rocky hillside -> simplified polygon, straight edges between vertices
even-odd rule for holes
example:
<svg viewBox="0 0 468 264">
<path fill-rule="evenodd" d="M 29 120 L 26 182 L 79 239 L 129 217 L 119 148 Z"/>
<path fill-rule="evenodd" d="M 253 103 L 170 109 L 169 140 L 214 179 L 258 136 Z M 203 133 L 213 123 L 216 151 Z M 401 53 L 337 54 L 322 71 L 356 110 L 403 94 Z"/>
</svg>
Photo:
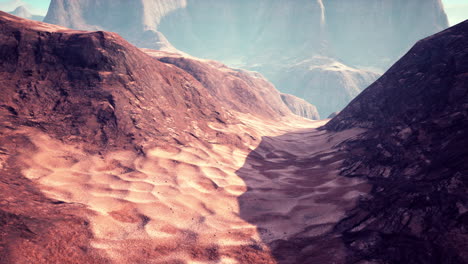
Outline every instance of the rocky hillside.
<svg viewBox="0 0 468 264">
<path fill-rule="evenodd" d="M 181 131 L 195 125 L 199 129 L 209 135 L 206 123 L 211 121 L 230 122 L 230 118 L 225 109 L 247 112 L 273 118 L 291 114 L 280 98 L 280 94 L 273 86 L 263 79 L 254 77 L 249 74 L 235 71 L 223 66 L 183 58 L 173 59 L 166 57 L 157 60 L 127 42 L 116 34 L 104 32 L 80 32 L 46 24 L 23 20 L 2 13 L 1 55 L 3 59 L 1 63 L 3 95 L 0 100 L 2 105 L 18 115 L 48 126 L 53 126 L 59 136 L 75 137 L 111 145 L 113 141 L 138 139 L 139 144 L 144 144 L 144 138 L 151 136 L 182 139 L 187 136 L 171 130 Z M 222 87 L 211 82 L 220 79 L 231 79 L 233 82 L 225 82 Z M 220 101 L 231 107 L 221 107 Z M 55 124 L 62 124 L 58 128 Z"/>
<path fill-rule="evenodd" d="M 365 1 L 307 1 L 263 0 L 259 1 L 203 0 L 172 1 L 148 0 L 132 2 L 131 9 L 127 1 L 112 1 L 108 0 L 88 1 L 53 0 L 45 21 L 51 23 L 78 29 L 92 30 L 99 29 L 117 32 L 139 47 L 175 51 L 169 42 L 179 50 L 201 58 L 214 59 L 235 67 L 259 72 L 274 83 L 279 90 L 304 98 L 317 107 L 322 117 L 338 111 L 363 89 L 375 80 L 378 74 L 394 62 L 417 40 L 446 28 L 448 23 L 440 0 L 390 1 L 378 0 L 370 4 Z M 330 64 L 344 65 L 330 70 Z M 349 32 L 359 32 L 357 36 Z M 336 102 L 332 98 L 340 98 Z"/>
<path fill-rule="evenodd" d="M 143 49 L 147 54 L 164 63 L 176 66 L 192 76 L 202 84 L 213 97 L 229 109 L 244 113 L 249 113 L 255 115 L 268 117 L 283 116 L 290 114 L 291 112 L 288 107 L 281 99 L 279 91 L 260 74 L 239 69 L 232 69 L 221 63 L 210 60 L 204 60 L 188 56 L 182 56 L 178 54 L 147 49 Z"/>
<path fill-rule="evenodd" d="M 375 260 L 379 263 L 467 263 L 468 227 L 468 162 L 468 20 L 460 24 L 419 42 L 383 76 L 360 95 L 324 127 L 329 130 L 338 131 L 359 127 L 369 130 L 359 138 L 342 145 L 343 149 L 351 154 L 341 174 L 349 177 L 365 177 L 374 185 L 372 195 L 361 201 L 359 206 L 335 228 L 344 234 L 344 239 L 352 253 L 351 261 L 366 260 Z"/>
<path fill-rule="evenodd" d="M 153 136 L 171 138 L 177 137 L 170 129 L 182 130 L 192 125 L 192 120 L 199 120 L 199 128 L 206 131 L 206 122 L 210 120 L 225 120 L 224 113 L 202 85 L 190 75 L 181 70 L 155 60 L 114 33 L 100 32 L 80 32 L 46 24 L 24 20 L 2 13 L 1 18 L 2 35 L 0 37 L 3 44 L 0 53 L 3 59 L 1 63 L 2 91 L 1 105 L 19 117 L 26 118 L 48 128 L 59 137 L 75 138 L 103 145 L 122 145 L 123 141 L 136 142 L 137 147 L 142 147 L 146 137 Z M 176 108 L 180 111 L 170 111 Z"/>
</svg>

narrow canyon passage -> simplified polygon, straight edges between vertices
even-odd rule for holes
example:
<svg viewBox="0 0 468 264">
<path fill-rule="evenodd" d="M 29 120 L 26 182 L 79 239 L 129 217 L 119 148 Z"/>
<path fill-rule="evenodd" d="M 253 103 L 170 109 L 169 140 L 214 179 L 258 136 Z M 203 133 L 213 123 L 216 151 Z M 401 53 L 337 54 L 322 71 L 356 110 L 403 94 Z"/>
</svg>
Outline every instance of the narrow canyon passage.
<svg viewBox="0 0 468 264">
<path fill-rule="evenodd" d="M 346 212 L 354 207 L 360 196 L 370 191 L 370 185 L 361 179 L 338 176 L 339 170 L 345 155 L 333 147 L 345 140 L 359 134 L 359 131 L 349 131 L 339 134 L 334 134 L 314 128 L 300 130 L 276 137 L 264 137 L 260 145 L 249 154 L 243 167 L 236 172 L 245 182 L 247 186 L 247 191 L 239 197 L 240 215 L 246 221 L 257 226 L 258 231 L 264 243 L 268 244 L 273 255 L 278 263 L 345 263 L 345 250 L 340 238 L 333 234 L 333 226 L 344 217 Z"/>
</svg>

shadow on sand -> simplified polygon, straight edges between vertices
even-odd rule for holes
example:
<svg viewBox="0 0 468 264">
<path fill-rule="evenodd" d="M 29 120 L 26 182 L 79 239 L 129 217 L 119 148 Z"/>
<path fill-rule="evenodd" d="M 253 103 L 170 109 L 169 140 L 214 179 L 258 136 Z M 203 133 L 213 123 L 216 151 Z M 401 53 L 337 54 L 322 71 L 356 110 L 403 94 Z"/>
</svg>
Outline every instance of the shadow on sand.
<svg viewBox="0 0 468 264">
<path fill-rule="evenodd" d="M 259 146 L 249 154 L 243 167 L 236 172 L 246 183 L 247 191 L 238 198 L 241 218 L 256 226 L 262 242 L 269 246 L 272 255 L 279 264 L 295 263 L 344 263 L 346 259 L 346 249 L 340 236 L 333 232 L 334 227 L 345 215 L 347 211 L 355 207 L 360 195 L 371 190 L 368 184 L 361 180 L 342 177 L 338 175 L 344 156 L 335 146 L 351 136 L 344 134 L 333 134 L 315 129 L 307 129 L 275 137 L 263 137 Z"/>
</svg>

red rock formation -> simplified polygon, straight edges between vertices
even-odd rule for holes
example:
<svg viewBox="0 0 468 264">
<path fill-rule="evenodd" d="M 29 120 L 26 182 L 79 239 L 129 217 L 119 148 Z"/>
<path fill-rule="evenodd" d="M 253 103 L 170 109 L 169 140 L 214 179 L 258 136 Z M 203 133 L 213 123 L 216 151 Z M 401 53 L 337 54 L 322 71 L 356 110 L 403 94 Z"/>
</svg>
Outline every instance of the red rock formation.
<svg viewBox="0 0 468 264">
<path fill-rule="evenodd" d="M 420 41 L 381 78 L 367 89 L 326 125 L 326 129 L 336 131 L 359 127 L 369 129 L 366 133 L 342 146 L 350 155 L 342 171 L 343 175 L 350 177 L 366 177 L 374 185 L 372 195 L 362 200 L 359 206 L 343 221 L 337 226 L 337 231 L 344 233 L 344 240 L 353 254 L 350 259 L 353 263 L 364 259 L 387 263 L 468 263 L 468 211 L 467 189 L 468 184 L 468 20 L 449 29 Z"/>
</svg>

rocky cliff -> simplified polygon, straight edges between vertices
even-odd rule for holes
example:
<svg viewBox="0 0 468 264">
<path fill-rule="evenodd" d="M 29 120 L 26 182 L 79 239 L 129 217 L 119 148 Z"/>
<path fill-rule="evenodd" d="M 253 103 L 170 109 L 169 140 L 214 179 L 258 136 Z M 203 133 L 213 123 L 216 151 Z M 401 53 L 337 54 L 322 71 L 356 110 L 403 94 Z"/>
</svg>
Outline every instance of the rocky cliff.
<svg viewBox="0 0 468 264">
<path fill-rule="evenodd" d="M 344 234 L 344 239 L 352 253 L 351 261 L 370 260 L 386 263 L 467 263 L 468 194 L 468 140 L 468 20 L 458 25 L 418 42 L 410 51 L 376 82 L 367 89 L 326 125 L 326 129 L 336 131 L 359 127 L 369 129 L 361 137 L 343 144 L 341 148 L 351 154 L 341 174 L 350 177 L 365 177 L 374 185 L 372 195 L 362 200 L 357 208 L 335 228 Z"/>
<path fill-rule="evenodd" d="M 370 4 L 365 1 L 306 1 L 262 0 L 258 1 L 204 0 L 168 1 L 154 0 L 142 0 L 129 3 L 125 1 L 83 1 L 53 0 L 45 21 L 51 23 L 79 29 L 104 29 L 117 32 L 138 46 L 156 49 L 174 50 L 162 35 L 162 32 L 177 49 L 198 57 L 217 60 L 232 66 L 260 72 L 273 82 L 280 90 L 303 98 L 316 106 L 323 117 L 339 110 L 377 77 L 374 72 L 380 72 L 397 59 L 417 40 L 447 27 L 448 23 L 440 0 L 392 1 L 374 1 Z M 339 62 L 345 66 L 329 72 L 328 63 L 322 63 L 324 57 L 331 61 Z M 315 65 L 313 69 L 304 66 L 304 60 Z M 351 69 L 353 78 L 347 78 Z M 339 98 L 336 102 L 331 98 Z M 370 71 L 364 69 L 377 69 Z"/>
</svg>

